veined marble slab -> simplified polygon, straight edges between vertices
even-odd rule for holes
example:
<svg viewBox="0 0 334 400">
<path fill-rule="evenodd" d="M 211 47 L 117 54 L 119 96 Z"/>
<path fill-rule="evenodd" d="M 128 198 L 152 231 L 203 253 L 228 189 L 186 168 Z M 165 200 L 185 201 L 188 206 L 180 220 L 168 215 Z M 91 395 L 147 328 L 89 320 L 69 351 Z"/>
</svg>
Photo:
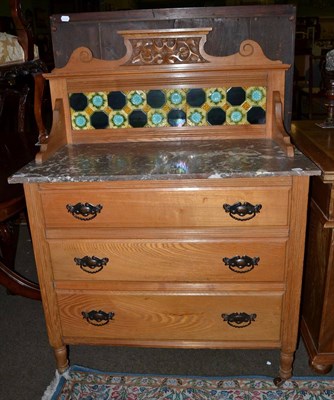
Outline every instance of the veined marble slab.
<svg viewBox="0 0 334 400">
<path fill-rule="evenodd" d="M 163 180 L 186 179 L 213 179 L 247 177 L 282 176 L 303 175 L 320 175 L 321 173 L 317 166 L 296 149 L 295 158 L 288 158 L 277 144 L 269 139 L 234 139 L 232 140 L 215 140 L 176 142 L 153 142 L 86 144 L 66 145 L 42 164 L 36 164 L 34 161 L 28 164 L 9 178 L 9 183 L 82 182 L 90 182 L 124 180 Z"/>
</svg>

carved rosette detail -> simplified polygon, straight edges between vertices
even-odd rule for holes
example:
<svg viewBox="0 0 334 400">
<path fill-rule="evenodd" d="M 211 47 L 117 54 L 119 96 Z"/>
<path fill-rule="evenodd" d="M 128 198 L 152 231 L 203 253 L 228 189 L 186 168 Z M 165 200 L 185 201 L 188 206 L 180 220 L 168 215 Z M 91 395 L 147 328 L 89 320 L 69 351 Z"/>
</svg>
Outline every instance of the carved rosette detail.
<svg viewBox="0 0 334 400">
<path fill-rule="evenodd" d="M 201 38 L 193 37 L 187 38 L 164 38 L 142 39 L 131 39 L 129 40 L 133 49 L 132 57 L 128 60 L 126 64 L 145 65 L 181 64 L 200 63 L 208 62 L 200 53 L 200 42 Z"/>
</svg>

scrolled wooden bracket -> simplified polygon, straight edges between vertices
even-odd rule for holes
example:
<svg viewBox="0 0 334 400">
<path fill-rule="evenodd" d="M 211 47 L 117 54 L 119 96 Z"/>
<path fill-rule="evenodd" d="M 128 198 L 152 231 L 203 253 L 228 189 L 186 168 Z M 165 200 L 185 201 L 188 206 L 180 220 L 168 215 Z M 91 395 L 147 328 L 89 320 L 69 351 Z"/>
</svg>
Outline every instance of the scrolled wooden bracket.
<svg viewBox="0 0 334 400">
<path fill-rule="evenodd" d="M 53 154 L 61 147 L 67 144 L 66 130 L 65 125 L 65 116 L 63 100 L 61 99 L 56 99 L 54 108 L 53 113 L 53 122 L 51 131 L 49 136 L 46 141 L 41 143 L 40 152 L 36 154 L 35 161 L 38 165 L 42 163 Z"/>
<path fill-rule="evenodd" d="M 34 79 L 34 113 L 35 119 L 38 129 L 39 134 L 38 139 L 38 144 L 46 142 L 48 138 L 48 133 L 47 129 L 44 124 L 43 117 L 43 104 L 45 84 L 46 80 L 43 76 L 42 71 L 33 75 Z"/>
<path fill-rule="evenodd" d="M 273 91 L 273 118 L 272 135 L 272 139 L 281 147 L 288 157 L 294 157 L 294 147 L 291 142 L 290 137 L 286 131 L 283 122 L 283 108 L 281 99 L 279 91 Z"/>
</svg>

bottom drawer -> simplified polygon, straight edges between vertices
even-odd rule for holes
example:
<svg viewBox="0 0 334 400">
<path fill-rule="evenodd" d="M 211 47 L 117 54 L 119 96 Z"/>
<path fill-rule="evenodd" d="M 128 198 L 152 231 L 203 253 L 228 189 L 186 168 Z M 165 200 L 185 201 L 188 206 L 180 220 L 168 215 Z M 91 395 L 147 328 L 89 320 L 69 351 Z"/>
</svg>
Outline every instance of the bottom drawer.
<svg viewBox="0 0 334 400">
<path fill-rule="evenodd" d="M 58 298 L 61 322 L 64 337 L 112 339 L 135 341 L 143 341 L 147 340 L 162 341 L 243 341 L 247 340 L 266 341 L 278 341 L 280 337 L 280 327 L 282 303 L 282 293 L 238 293 L 220 294 L 202 293 L 197 295 L 181 294 L 151 294 L 133 294 L 125 293 L 76 294 L 73 292 L 59 291 Z"/>
</svg>

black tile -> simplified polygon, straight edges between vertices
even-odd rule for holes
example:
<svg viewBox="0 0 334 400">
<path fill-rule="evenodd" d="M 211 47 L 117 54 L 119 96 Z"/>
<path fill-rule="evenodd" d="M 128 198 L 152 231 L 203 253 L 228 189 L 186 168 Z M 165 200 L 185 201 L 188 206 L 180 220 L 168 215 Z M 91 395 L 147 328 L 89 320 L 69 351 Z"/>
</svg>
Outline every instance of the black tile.
<svg viewBox="0 0 334 400">
<path fill-rule="evenodd" d="M 167 118 L 169 125 L 174 126 L 182 126 L 185 124 L 186 120 L 186 113 L 182 110 L 174 109 L 168 112 Z"/>
<path fill-rule="evenodd" d="M 164 92 L 161 90 L 149 90 L 147 94 L 147 103 L 153 108 L 160 108 L 165 104 L 166 100 L 166 98 Z"/>
<path fill-rule="evenodd" d="M 213 107 L 215 108 L 210 109 L 207 114 L 207 122 L 211 125 L 222 125 L 226 120 L 226 115 L 225 111 L 220 108 L 216 107 Z"/>
<path fill-rule="evenodd" d="M 120 91 L 113 91 L 108 94 L 108 104 L 111 108 L 115 110 L 119 110 L 123 108 L 125 105 L 127 100 L 125 94 Z"/>
<path fill-rule="evenodd" d="M 70 106 L 73 110 L 78 111 L 83 111 L 87 107 L 88 101 L 86 96 L 82 93 L 72 93 L 70 97 Z"/>
<path fill-rule="evenodd" d="M 187 94 L 187 98 L 186 96 L 187 102 L 188 104 L 193 107 L 199 107 L 204 104 L 204 103 L 206 100 L 206 95 L 204 90 L 202 89 L 191 89 Z"/>
<path fill-rule="evenodd" d="M 231 87 L 227 92 L 227 100 L 230 104 L 235 106 L 237 105 L 241 105 L 245 100 L 246 99 L 246 95 L 245 90 L 241 87 Z"/>
<path fill-rule="evenodd" d="M 265 124 L 266 120 L 266 113 L 264 109 L 260 107 L 254 106 L 256 107 L 252 107 L 247 113 L 247 121 L 251 124 Z"/>
<path fill-rule="evenodd" d="M 102 111 L 97 111 L 92 114 L 90 118 L 91 124 L 95 129 L 104 129 L 108 127 L 109 123 L 108 116 Z"/>
<path fill-rule="evenodd" d="M 144 111 L 139 110 L 135 110 L 131 112 L 129 116 L 129 124 L 133 127 L 144 127 L 147 123 L 147 116 Z"/>
</svg>

